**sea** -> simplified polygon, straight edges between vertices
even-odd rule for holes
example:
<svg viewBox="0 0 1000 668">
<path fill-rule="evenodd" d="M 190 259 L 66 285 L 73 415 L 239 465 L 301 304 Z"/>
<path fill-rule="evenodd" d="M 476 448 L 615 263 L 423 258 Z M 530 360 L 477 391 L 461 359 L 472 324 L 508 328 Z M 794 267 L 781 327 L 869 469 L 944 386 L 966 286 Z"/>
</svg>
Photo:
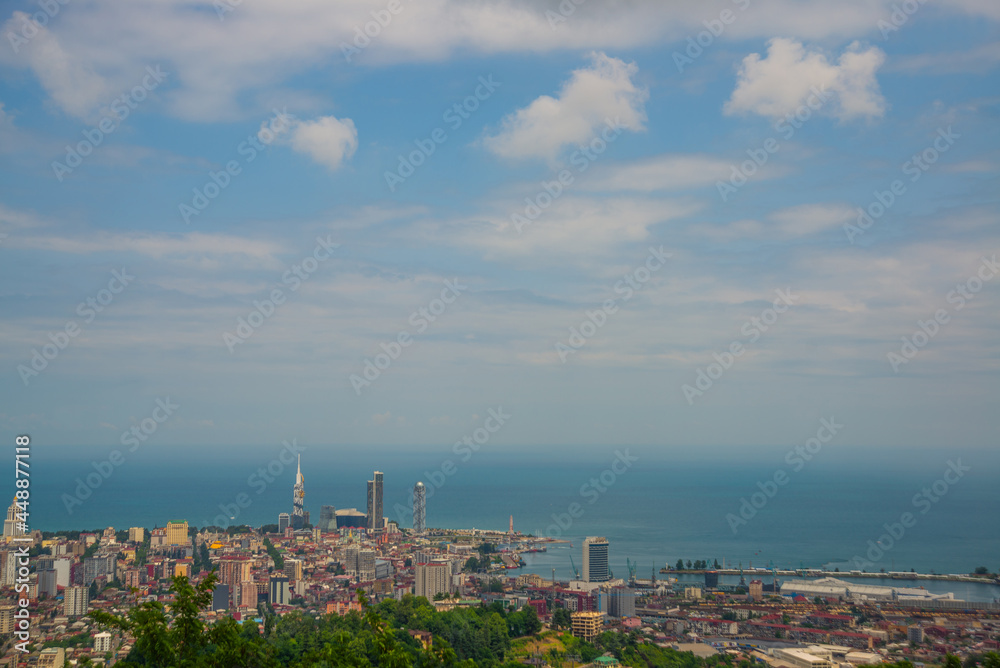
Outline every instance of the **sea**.
<svg viewBox="0 0 1000 668">
<path fill-rule="evenodd" d="M 289 442 L 267 446 L 173 446 L 146 442 L 133 450 L 120 446 L 49 446 L 33 443 L 31 448 L 30 528 L 49 531 L 164 526 L 169 519 L 186 519 L 191 526 L 276 523 L 279 512 L 291 512 L 296 456 L 301 453 L 307 511 L 317 521 L 323 504 L 365 512 L 367 483 L 375 469 L 384 472 L 384 514 L 404 527 L 412 526 L 412 487 L 419 480 L 425 483 L 427 527 L 506 530 L 559 539 L 544 552 L 526 554 L 524 571 L 568 579 L 581 564 L 582 542 L 586 536 L 604 536 L 609 542 L 610 565 L 615 577 L 628 577 L 630 565 L 642 579 L 681 559 L 742 568 L 819 569 L 968 573 L 981 566 L 1000 572 L 1000 452 L 984 448 L 827 448 L 814 454 L 784 446 L 732 447 L 573 446 L 455 448 L 449 445 L 411 447 L 351 447 Z M 966 600 L 1000 600 L 1000 587 L 991 584 L 864 579 L 864 583 L 921 586 Z M 699 582 L 697 576 L 681 576 L 680 582 Z"/>
</svg>

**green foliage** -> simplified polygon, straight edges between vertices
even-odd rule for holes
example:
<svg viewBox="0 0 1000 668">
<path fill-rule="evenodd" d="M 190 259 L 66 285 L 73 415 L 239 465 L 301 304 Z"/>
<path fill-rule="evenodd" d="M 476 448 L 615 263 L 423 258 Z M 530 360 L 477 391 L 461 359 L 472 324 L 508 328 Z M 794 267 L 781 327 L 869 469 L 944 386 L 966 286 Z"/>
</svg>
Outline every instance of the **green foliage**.
<svg viewBox="0 0 1000 668">
<path fill-rule="evenodd" d="M 282 570 L 284 566 L 284 562 L 282 557 L 278 551 L 268 538 L 264 538 L 263 543 L 264 544 L 268 554 L 274 563 L 275 570 Z"/>
<path fill-rule="evenodd" d="M 552 616 L 552 625 L 556 628 L 570 628 L 572 623 L 571 613 L 568 609 L 559 607 L 555 609 Z"/>
<path fill-rule="evenodd" d="M 158 601 L 144 602 L 120 617 L 98 609 L 90 613 L 96 625 L 132 635 L 135 639 L 131 656 L 118 664 L 123 668 L 238 668 L 308 668 L 515 668 L 511 647 L 513 637 L 538 634 L 542 626 L 533 607 L 527 606 L 517 611 L 507 611 L 500 602 L 438 613 L 426 599 L 407 595 L 402 600 L 388 599 L 373 606 L 361 591 L 356 592 L 363 611 L 317 617 L 297 610 L 278 618 L 262 604 L 263 629 L 251 620 L 241 625 L 227 616 L 207 627 L 198 614 L 209 606 L 216 579 L 214 572 L 194 585 L 183 575 L 173 579 L 175 599 L 169 611 Z M 553 667 L 590 662 L 609 651 L 625 665 L 646 668 L 737 668 L 727 655 L 700 659 L 691 654 L 642 643 L 640 634 L 605 631 L 591 644 L 568 635 L 560 636 L 564 649 L 557 647 L 544 656 Z M 429 650 L 407 630 L 427 631 L 432 637 Z M 557 607 L 553 619 L 568 624 L 569 612 Z M 984 660 L 985 668 L 1000 668 L 995 653 L 991 664 Z M 81 633 L 85 644 L 90 635 Z"/>
<path fill-rule="evenodd" d="M 98 539 L 92 544 L 86 548 L 81 558 L 83 560 L 93 556 L 99 548 L 100 543 L 100 539 Z"/>
<path fill-rule="evenodd" d="M 679 571 L 684 570 L 684 563 L 682 559 L 678 559 L 674 569 Z"/>
</svg>

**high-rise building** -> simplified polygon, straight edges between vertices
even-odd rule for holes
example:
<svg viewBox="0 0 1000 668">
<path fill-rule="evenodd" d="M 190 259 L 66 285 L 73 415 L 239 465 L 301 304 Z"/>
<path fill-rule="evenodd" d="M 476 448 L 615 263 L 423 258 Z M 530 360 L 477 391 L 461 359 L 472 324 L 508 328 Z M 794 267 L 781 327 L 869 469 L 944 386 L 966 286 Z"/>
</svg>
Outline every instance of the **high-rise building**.
<svg viewBox="0 0 1000 668">
<path fill-rule="evenodd" d="M 912 625 L 907 628 L 907 638 L 910 643 L 920 644 L 924 642 L 924 629 L 918 624 L 916 625 Z"/>
<path fill-rule="evenodd" d="M 582 577 L 585 582 L 604 582 L 610 580 L 610 576 L 608 555 L 609 545 L 607 539 L 603 537 L 587 537 L 583 543 L 583 570 Z"/>
<path fill-rule="evenodd" d="M 280 513 L 278 517 L 278 532 L 283 533 L 290 525 L 290 515 L 287 513 Z"/>
<path fill-rule="evenodd" d="M 62 668 L 65 664 L 65 648 L 48 647 L 42 650 L 38 658 L 37 668 Z"/>
<path fill-rule="evenodd" d="M 303 564 L 302 560 L 296 559 L 288 559 L 286 558 L 284 562 L 284 573 L 289 579 L 297 582 L 302 579 L 303 569 Z"/>
<path fill-rule="evenodd" d="M 111 651 L 112 645 L 112 635 L 108 632 L 102 632 L 96 634 L 94 637 L 94 648 L 96 654 L 103 654 Z"/>
<path fill-rule="evenodd" d="M 710 571 L 705 571 L 704 575 L 705 581 L 705 589 L 714 589 L 718 588 L 719 579 L 719 575 L 718 571 L 712 570 Z"/>
<path fill-rule="evenodd" d="M 216 584 L 213 591 L 212 604 L 212 611 L 228 610 L 230 603 L 230 586 L 226 584 Z"/>
<path fill-rule="evenodd" d="M 13 634 L 15 630 L 14 626 L 15 616 L 15 605 L 0 605 L 0 635 L 8 635 Z"/>
<path fill-rule="evenodd" d="M 52 598 L 56 596 L 58 592 L 57 587 L 57 574 L 54 566 L 47 568 L 37 568 L 37 578 L 38 592 L 39 596 L 43 595 Z"/>
<path fill-rule="evenodd" d="M 144 541 L 144 528 L 140 527 L 131 527 L 129 530 L 129 541 L 134 542 L 140 543 Z"/>
<path fill-rule="evenodd" d="M 417 563 L 415 570 L 415 596 L 422 596 L 431 601 L 437 593 L 450 593 L 451 576 L 449 564 L 442 562 L 434 562 L 430 563 Z"/>
<path fill-rule="evenodd" d="M 361 549 L 358 554 L 358 578 L 362 581 L 370 581 L 375 579 L 375 568 L 376 554 L 375 550 L 369 549 Z"/>
<path fill-rule="evenodd" d="M 233 592 L 242 583 L 250 580 L 251 572 L 251 562 L 247 559 L 236 557 L 225 557 L 219 560 L 219 582 L 230 586 Z"/>
<path fill-rule="evenodd" d="M 291 519 L 292 527 L 297 530 L 303 528 L 307 522 L 304 507 L 304 478 L 301 472 L 301 454 L 298 457 L 298 466 L 295 483 L 293 489 L 293 511 Z"/>
<path fill-rule="evenodd" d="M 84 562 L 84 568 L 83 585 L 88 586 L 92 583 L 99 577 L 106 576 L 110 578 L 114 576 L 116 563 L 116 554 L 108 554 L 89 557 Z"/>
<path fill-rule="evenodd" d="M 167 522 L 166 531 L 166 541 L 167 545 L 186 545 L 190 543 L 188 532 L 188 524 L 186 520 L 171 520 Z"/>
<path fill-rule="evenodd" d="M 14 586 L 16 583 L 16 578 L 18 566 L 16 552 L 11 550 L 0 551 L 0 585 L 5 586 Z"/>
<path fill-rule="evenodd" d="M 751 580 L 749 584 L 748 593 L 748 598 L 755 601 L 759 601 L 763 599 L 763 584 L 761 580 Z"/>
<path fill-rule="evenodd" d="M 608 615 L 612 617 L 635 617 L 635 591 L 626 587 L 613 587 L 608 594 Z"/>
<path fill-rule="evenodd" d="M 290 594 L 289 581 L 288 576 L 283 575 L 272 575 L 270 578 L 269 602 L 273 605 L 290 605 Z"/>
<path fill-rule="evenodd" d="M 344 549 L 343 554 L 343 566 L 347 574 L 353 576 L 357 575 L 358 569 L 360 548 L 355 545 L 352 545 Z"/>
<path fill-rule="evenodd" d="M 64 591 L 64 613 L 67 617 L 80 616 L 86 615 L 89 610 L 89 592 L 87 587 L 78 586 L 67 587 Z"/>
<path fill-rule="evenodd" d="M 326 505 L 322 505 L 320 513 L 319 528 L 323 531 L 337 531 L 337 523 L 336 510 L 334 506 Z"/>
<path fill-rule="evenodd" d="M 572 631 L 572 635 L 586 641 L 592 641 L 601 633 L 603 626 L 603 613 L 594 611 L 584 611 L 571 613 Z"/>
<path fill-rule="evenodd" d="M 18 519 L 18 515 L 22 514 L 23 512 L 17 503 L 16 495 L 7 511 L 6 518 L 4 522 L 3 535 L 6 542 L 10 542 L 13 538 L 22 536 L 26 533 L 23 529 L 24 523 L 23 519 Z"/>
<path fill-rule="evenodd" d="M 239 585 L 239 605 L 249 607 L 256 608 L 258 597 L 258 590 L 256 582 L 244 582 Z"/>
<path fill-rule="evenodd" d="M 384 520 L 383 507 L 383 473 L 380 471 L 374 471 L 372 480 L 368 481 L 367 506 L 367 525 L 369 530 L 383 529 Z"/>
<path fill-rule="evenodd" d="M 413 511 L 413 531 L 417 534 L 421 534 L 425 532 L 426 528 L 426 490 L 424 484 L 418 481 L 414 486 Z"/>
</svg>

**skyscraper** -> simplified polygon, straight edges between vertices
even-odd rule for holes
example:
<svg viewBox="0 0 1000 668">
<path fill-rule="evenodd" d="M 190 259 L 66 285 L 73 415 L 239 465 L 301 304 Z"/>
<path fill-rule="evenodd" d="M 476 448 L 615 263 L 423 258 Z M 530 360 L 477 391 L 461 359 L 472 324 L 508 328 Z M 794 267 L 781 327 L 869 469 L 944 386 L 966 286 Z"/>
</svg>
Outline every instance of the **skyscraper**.
<svg viewBox="0 0 1000 668">
<path fill-rule="evenodd" d="M 334 506 L 326 505 L 322 505 L 321 510 L 319 524 L 319 528 L 323 531 L 336 531 L 337 527 L 336 510 Z"/>
<path fill-rule="evenodd" d="M 413 531 L 418 534 L 422 534 L 426 529 L 426 502 L 425 487 L 423 483 L 418 481 L 414 487 L 413 514 Z"/>
<path fill-rule="evenodd" d="M 382 529 L 384 524 L 383 505 L 383 473 L 380 471 L 374 471 L 373 480 L 368 481 L 367 508 L 367 521 L 369 530 Z"/>
<path fill-rule="evenodd" d="M 290 517 L 288 513 L 280 513 L 278 519 L 278 533 L 284 533 L 285 529 L 290 526 Z"/>
<path fill-rule="evenodd" d="M 295 484 L 293 488 L 293 513 L 291 518 L 292 526 L 295 530 L 303 528 L 306 522 L 304 507 L 304 478 L 301 472 L 301 455 L 299 455 L 298 467 Z"/>
<path fill-rule="evenodd" d="M 585 582 L 603 582 L 610 580 L 610 574 L 608 562 L 608 551 L 609 545 L 607 539 L 603 537 L 587 537 L 583 544 L 583 571 L 582 575 Z"/>
</svg>

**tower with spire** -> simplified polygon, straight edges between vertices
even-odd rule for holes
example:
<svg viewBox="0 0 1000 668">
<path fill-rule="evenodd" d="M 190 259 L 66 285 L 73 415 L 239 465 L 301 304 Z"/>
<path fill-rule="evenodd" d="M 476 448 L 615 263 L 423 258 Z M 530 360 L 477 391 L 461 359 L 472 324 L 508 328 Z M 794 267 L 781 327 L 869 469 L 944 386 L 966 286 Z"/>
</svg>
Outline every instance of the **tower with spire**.
<svg viewBox="0 0 1000 668">
<path fill-rule="evenodd" d="M 298 457 L 298 465 L 296 479 L 293 489 L 293 512 L 291 520 L 293 529 L 300 529 L 304 527 L 307 522 L 306 515 L 304 508 L 304 478 L 301 472 L 301 454 Z"/>
</svg>

